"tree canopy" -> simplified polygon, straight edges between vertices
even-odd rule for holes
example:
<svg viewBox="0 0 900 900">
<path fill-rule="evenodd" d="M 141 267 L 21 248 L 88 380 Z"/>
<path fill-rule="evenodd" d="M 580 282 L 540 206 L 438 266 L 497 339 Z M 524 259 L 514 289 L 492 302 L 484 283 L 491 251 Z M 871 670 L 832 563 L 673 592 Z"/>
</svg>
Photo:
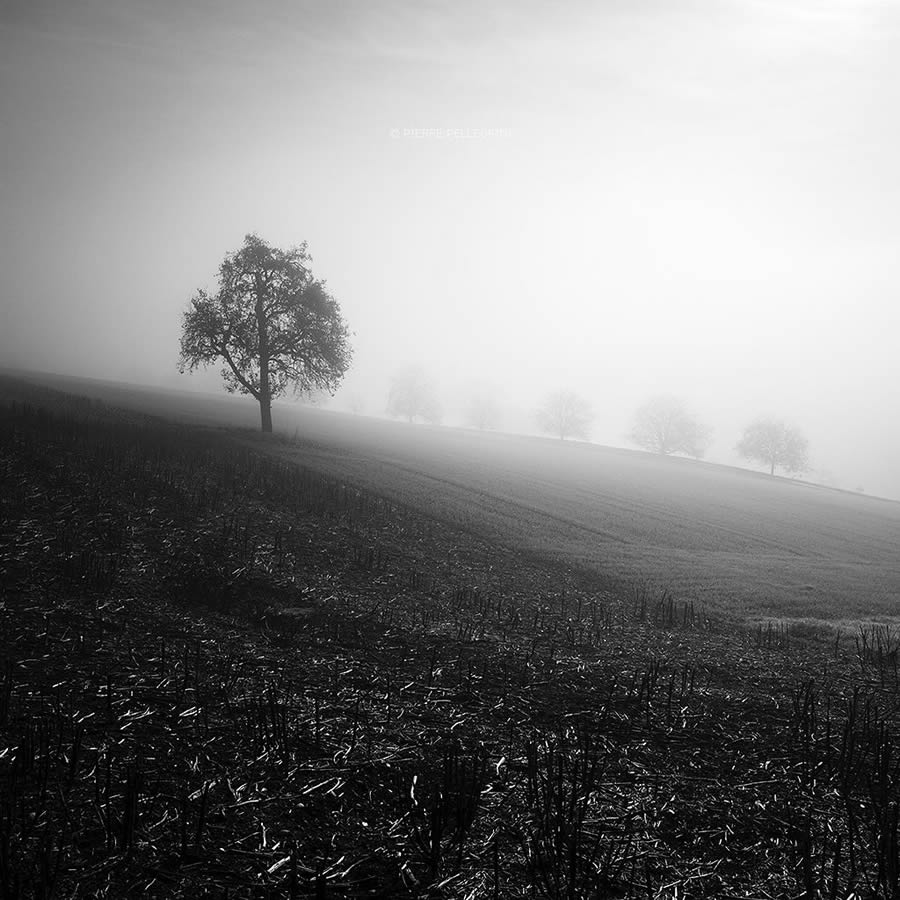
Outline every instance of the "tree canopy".
<svg viewBox="0 0 900 900">
<path fill-rule="evenodd" d="M 778 466 L 788 473 L 800 473 L 808 469 L 808 441 L 798 430 L 777 419 L 769 418 L 760 418 L 746 427 L 743 436 L 736 446 L 737 452 L 745 458 L 767 465 L 772 475 Z"/>
<path fill-rule="evenodd" d="M 285 251 L 270 246 L 256 235 L 249 234 L 240 250 L 227 254 L 219 269 L 218 290 L 213 294 L 198 290 L 183 317 L 180 371 L 191 370 L 221 360 L 224 364 L 221 372 L 227 391 L 250 394 L 260 403 L 262 431 L 272 431 L 271 402 L 291 388 L 302 393 L 319 389 L 333 394 L 349 366 L 352 353 L 349 341 L 349 331 L 336 300 L 327 292 L 325 282 L 314 278 L 309 268 L 310 257 L 305 243 Z"/>
<path fill-rule="evenodd" d="M 629 436 L 631 441 L 644 449 L 663 455 L 681 453 L 699 459 L 703 457 L 709 445 L 711 437 L 710 429 L 689 414 L 680 400 L 670 395 L 661 395 L 651 399 L 637 410 L 633 427 Z"/>
<path fill-rule="evenodd" d="M 557 436 L 562 440 L 572 437 L 587 439 L 592 414 L 588 402 L 571 390 L 558 390 L 547 395 L 536 416 L 538 425 L 543 432 Z"/>
</svg>

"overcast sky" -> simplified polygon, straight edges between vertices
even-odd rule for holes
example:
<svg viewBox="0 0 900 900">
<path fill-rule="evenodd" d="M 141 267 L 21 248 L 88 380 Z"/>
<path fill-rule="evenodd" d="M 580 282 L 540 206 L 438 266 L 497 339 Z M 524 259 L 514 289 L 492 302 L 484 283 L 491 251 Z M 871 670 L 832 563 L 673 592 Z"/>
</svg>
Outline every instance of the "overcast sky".
<svg viewBox="0 0 900 900">
<path fill-rule="evenodd" d="M 594 440 L 623 445 L 633 408 L 655 392 L 675 393 L 716 429 L 711 458 L 730 462 L 742 425 L 760 413 L 780 414 L 807 431 L 816 468 L 829 470 L 840 484 L 900 498 L 900 4 L 893 0 L 646 0 L 552 3 L 535 0 L 398 2 L 0 0 L 0 364 L 175 385 L 181 311 L 197 287 L 213 287 L 217 264 L 251 231 L 281 247 L 308 241 L 315 274 L 327 280 L 355 334 L 356 359 L 347 388 L 370 393 L 369 411 L 382 412 L 388 375 L 407 362 L 425 362 L 450 394 L 473 379 L 501 384 L 509 406 L 528 411 L 548 388 L 575 386 L 594 403 Z"/>
</svg>

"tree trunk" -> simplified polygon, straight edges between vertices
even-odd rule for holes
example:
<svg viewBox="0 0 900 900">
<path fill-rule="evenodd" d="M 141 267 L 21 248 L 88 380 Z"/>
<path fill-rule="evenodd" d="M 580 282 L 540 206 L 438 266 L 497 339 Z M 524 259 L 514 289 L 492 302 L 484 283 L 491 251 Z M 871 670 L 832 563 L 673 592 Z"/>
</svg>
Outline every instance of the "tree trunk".
<svg viewBox="0 0 900 900">
<path fill-rule="evenodd" d="M 267 396 L 265 399 L 261 398 L 260 400 L 261 422 L 261 430 L 265 433 L 272 433 L 273 429 L 271 411 L 271 400 Z"/>
<path fill-rule="evenodd" d="M 774 458 L 771 462 L 770 471 L 770 475 L 774 475 L 775 469 L 775 461 Z"/>
<path fill-rule="evenodd" d="M 264 292 L 257 275 L 257 290 L 256 309 L 257 325 L 259 333 L 259 399 L 261 411 L 261 430 L 265 433 L 273 432 L 271 412 L 271 395 L 269 377 L 269 352 L 267 323 L 264 306 Z"/>
</svg>

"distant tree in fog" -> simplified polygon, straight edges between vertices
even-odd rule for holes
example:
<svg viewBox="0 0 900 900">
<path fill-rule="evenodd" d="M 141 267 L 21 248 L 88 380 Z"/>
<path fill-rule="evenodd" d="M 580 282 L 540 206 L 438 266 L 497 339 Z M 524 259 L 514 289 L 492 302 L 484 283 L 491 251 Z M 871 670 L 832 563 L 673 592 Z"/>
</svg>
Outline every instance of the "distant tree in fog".
<svg viewBox="0 0 900 900">
<path fill-rule="evenodd" d="M 775 473 L 777 467 L 788 473 L 800 473 L 808 469 L 808 441 L 798 430 L 789 426 L 782 421 L 770 418 L 761 418 L 747 426 L 741 439 L 736 446 L 737 452 L 745 458 L 767 465 L 771 474 Z"/>
<path fill-rule="evenodd" d="M 499 405 L 497 401 L 495 389 L 489 385 L 478 385 L 472 389 L 470 398 L 466 411 L 466 423 L 472 427 L 482 430 L 491 430 L 497 427 L 501 417 Z"/>
<path fill-rule="evenodd" d="M 227 391 L 251 394 L 260 404 L 262 431 L 272 432 L 271 400 L 283 395 L 289 387 L 301 393 L 323 390 L 333 394 L 350 364 L 349 330 L 342 317 L 339 305 L 325 289 L 325 283 L 314 278 L 308 266 L 310 259 L 305 244 L 285 251 L 273 248 L 253 234 L 246 236 L 243 247 L 226 256 L 219 269 L 219 287 L 215 295 L 199 290 L 184 313 L 179 369 L 191 371 L 221 359 L 224 365 L 221 372 Z"/>
<path fill-rule="evenodd" d="M 411 423 L 418 418 L 432 424 L 439 424 L 442 418 L 442 409 L 433 380 L 421 366 L 410 366 L 394 374 L 389 393 L 387 410 L 389 415 L 405 418 Z"/>
<path fill-rule="evenodd" d="M 365 413 L 366 407 L 366 401 L 364 396 L 358 392 L 353 392 L 348 395 L 348 404 L 350 412 L 356 415 L 361 415 Z"/>
<path fill-rule="evenodd" d="M 629 436 L 630 440 L 639 446 L 652 452 L 664 455 L 680 453 L 699 459 L 703 457 L 709 445 L 711 437 L 710 429 L 688 413 L 680 400 L 668 395 L 660 395 L 651 399 L 637 410 L 633 427 Z"/>
<path fill-rule="evenodd" d="M 569 390 L 559 390 L 548 395 L 536 415 L 538 425 L 543 432 L 557 436 L 562 440 L 570 437 L 587 438 L 589 425 L 592 417 L 590 406 L 585 400 L 574 392 Z"/>
</svg>

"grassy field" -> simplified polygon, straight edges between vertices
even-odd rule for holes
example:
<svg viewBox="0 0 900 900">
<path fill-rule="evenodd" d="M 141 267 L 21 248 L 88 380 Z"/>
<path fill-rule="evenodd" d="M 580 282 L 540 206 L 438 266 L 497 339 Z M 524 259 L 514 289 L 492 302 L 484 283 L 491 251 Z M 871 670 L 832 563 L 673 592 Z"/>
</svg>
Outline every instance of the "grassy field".
<svg viewBox="0 0 900 900">
<path fill-rule="evenodd" d="M 799 496 L 830 496 L 807 488 L 592 448 L 471 435 L 409 430 L 370 422 L 367 447 L 380 435 L 380 461 L 354 454 L 358 422 L 311 413 L 302 441 L 180 425 L 4 378 L 0 382 L 0 897 L 408 898 L 412 900 L 575 900 L 579 898 L 894 898 L 900 895 L 900 630 L 868 624 L 838 631 L 786 622 L 746 625 L 644 582 L 622 584 L 558 552 L 568 534 L 583 534 L 586 525 L 558 516 L 565 494 L 533 521 L 555 520 L 554 543 L 527 549 L 532 521 L 496 542 L 500 519 L 468 514 L 462 499 L 480 495 L 486 508 L 519 473 L 565 459 L 581 479 L 597 461 L 621 459 L 633 466 L 631 494 L 655 476 L 677 497 L 681 470 L 761 484 Z M 436 441 L 461 472 L 477 457 L 479 484 L 438 494 L 420 457 L 437 466 Z M 189 400 L 127 390 L 128 405 L 192 414 Z M 317 463 L 366 469 L 374 490 L 322 473 Z M 392 457 L 397 436 L 411 435 L 406 456 Z M 663 535 L 670 544 L 678 538 L 667 510 Z M 547 497 L 547 478 L 529 496 Z M 629 534 L 646 541 L 648 523 Z"/>
<path fill-rule="evenodd" d="M 280 433 L 298 437 L 290 448 L 247 434 L 252 445 L 390 497 L 489 540 L 599 573 L 615 588 L 642 581 L 705 605 L 712 611 L 750 619 L 789 618 L 850 622 L 863 619 L 893 620 L 900 611 L 900 504 L 749 471 L 579 443 L 404 424 L 285 405 L 275 419 Z M 256 427 L 257 410 L 250 400 L 163 392 L 59 377 L 51 383 L 136 409 L 196 423 Z"/>
</svg>

